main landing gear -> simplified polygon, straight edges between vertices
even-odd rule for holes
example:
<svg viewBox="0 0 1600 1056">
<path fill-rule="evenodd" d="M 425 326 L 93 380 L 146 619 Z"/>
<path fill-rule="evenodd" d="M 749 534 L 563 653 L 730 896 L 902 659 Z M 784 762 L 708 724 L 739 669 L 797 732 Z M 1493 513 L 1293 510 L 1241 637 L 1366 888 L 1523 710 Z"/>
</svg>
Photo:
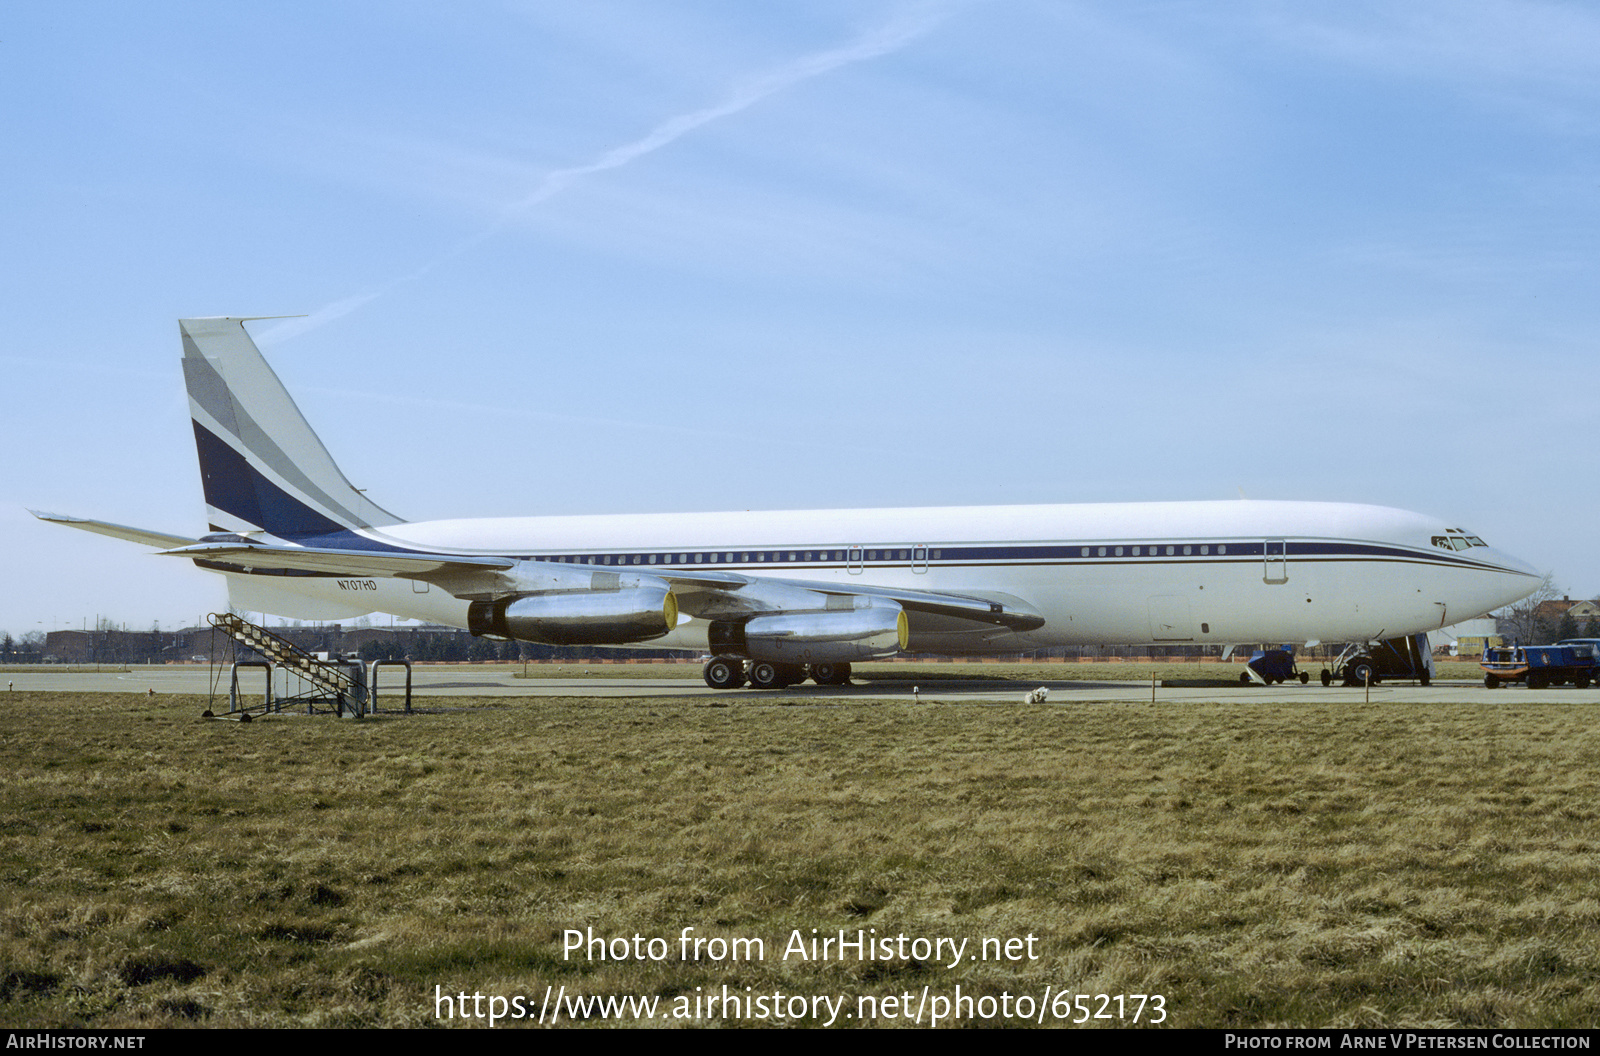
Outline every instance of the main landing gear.
<svg viewBox="0 0 1600 1056">
<path fill-rule="evenodd" d="M 703 677 L 707 685 L 714 689 L 736 689 L 747 683 L 757 689 L 778 689 L 803 682 L 809 677 L 819 685 L 848 685 L 851 669 L 849 663 L 819 663 L 808 666 L 759 660 L 747 662 L 738 658 L 714 657 L 703 666 Z"/>
</svg>

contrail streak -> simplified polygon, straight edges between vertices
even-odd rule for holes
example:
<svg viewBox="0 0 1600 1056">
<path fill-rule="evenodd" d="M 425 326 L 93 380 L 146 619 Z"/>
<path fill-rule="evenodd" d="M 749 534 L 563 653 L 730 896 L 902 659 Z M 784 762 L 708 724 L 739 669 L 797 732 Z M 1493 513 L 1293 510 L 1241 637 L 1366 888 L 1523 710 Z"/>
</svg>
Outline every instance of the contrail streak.
<svg viewBox="0 0 1600 1056">
<path fill-rule="evenodd" d="M 270 344 L 293 338 L 357 310 L 490 239 L 530 211 L 586 177 L 625 166 L 672 143 L 691 132 L 717 120 L 736 114 L 783 90 L 852 63 L 868 60 L 896 51 L 935 28 L 946 16 L 938 9 L 922 9 L 899 18 L 843 46 L 809 55 L 736 87 L 726 100 L 664 121 L 639 139 L 614 148 L 589 163 L 551 171 L 525 197 L 506 208 L 499 218 L 420 267 L 367 290 L 333 302 L 304 317 L 286 321 L 258 335 L 261 343 Z"/>
</svg>

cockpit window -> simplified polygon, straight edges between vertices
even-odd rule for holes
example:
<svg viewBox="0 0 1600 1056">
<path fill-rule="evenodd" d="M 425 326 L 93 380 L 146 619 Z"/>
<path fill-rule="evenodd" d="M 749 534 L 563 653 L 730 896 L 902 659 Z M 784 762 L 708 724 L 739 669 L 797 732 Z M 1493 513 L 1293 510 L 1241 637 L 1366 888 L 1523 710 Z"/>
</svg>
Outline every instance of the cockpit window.
<svg viewBox="0 0 1600 1056">
<path fill-rule="evenodd" d="M 1481 546 L 1488 546 L 1480 537 L 1468 535 L 1459 529 L 1448 529 L 1446 535 L 1436 535 L 1431 538 L 1432 545 L 1446 550 L 1459 551 Z"/>
</svg>

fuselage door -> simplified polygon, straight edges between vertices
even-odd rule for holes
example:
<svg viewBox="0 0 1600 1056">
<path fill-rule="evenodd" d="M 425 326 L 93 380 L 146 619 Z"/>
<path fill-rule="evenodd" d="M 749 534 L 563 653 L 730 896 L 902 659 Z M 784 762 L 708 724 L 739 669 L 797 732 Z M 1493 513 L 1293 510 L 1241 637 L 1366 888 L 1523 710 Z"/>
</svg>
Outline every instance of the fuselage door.
<svg viewBox="0 0 1600 1056">
<path fill-rule="evenodd" d="M 1264 582 L 1271 584 L 1282 584 L 1287 582 L 1287 548 L 1285 539 L 1266 539 L 1264 543 Z"/>
<path fill-rule="evenodd" d="M 1179 595 L 1149 596 L 1148 601 L 1149 618 L 1152 642 L 1193 641 L 1194 634 L 1188 597 Z"/>
</svg>

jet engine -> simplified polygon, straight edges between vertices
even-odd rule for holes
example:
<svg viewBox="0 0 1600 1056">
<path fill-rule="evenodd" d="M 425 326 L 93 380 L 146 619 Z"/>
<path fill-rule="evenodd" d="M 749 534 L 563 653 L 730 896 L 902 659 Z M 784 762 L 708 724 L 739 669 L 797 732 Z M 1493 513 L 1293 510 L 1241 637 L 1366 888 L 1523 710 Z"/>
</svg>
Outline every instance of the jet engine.
<svg viewBox="0 0 1600 1056">
<path fill-rule="evenodd" d="M 663 584 L 623 588 L 611 591 L 567 592 L 519 595 L 490 601 L 473 601 L 468 608 L 468 625 L 471 633 L 551 645 L 613 645 L 640 642 L 661 637 L 677 625 L 677 601 L 670 588 Z"/>
<path fill-rule="evenodd" d="M 757 616 L 743 622 L 715 620 L 709 629 L 709 644 L 713 654 L 796 664 L 845 663 L 889 658 L 907 646 L 909 631 L 906 614 L 897 603 L 881 599 L 859 596 L 829 598 L 829 609 Z"/>
</svg>

